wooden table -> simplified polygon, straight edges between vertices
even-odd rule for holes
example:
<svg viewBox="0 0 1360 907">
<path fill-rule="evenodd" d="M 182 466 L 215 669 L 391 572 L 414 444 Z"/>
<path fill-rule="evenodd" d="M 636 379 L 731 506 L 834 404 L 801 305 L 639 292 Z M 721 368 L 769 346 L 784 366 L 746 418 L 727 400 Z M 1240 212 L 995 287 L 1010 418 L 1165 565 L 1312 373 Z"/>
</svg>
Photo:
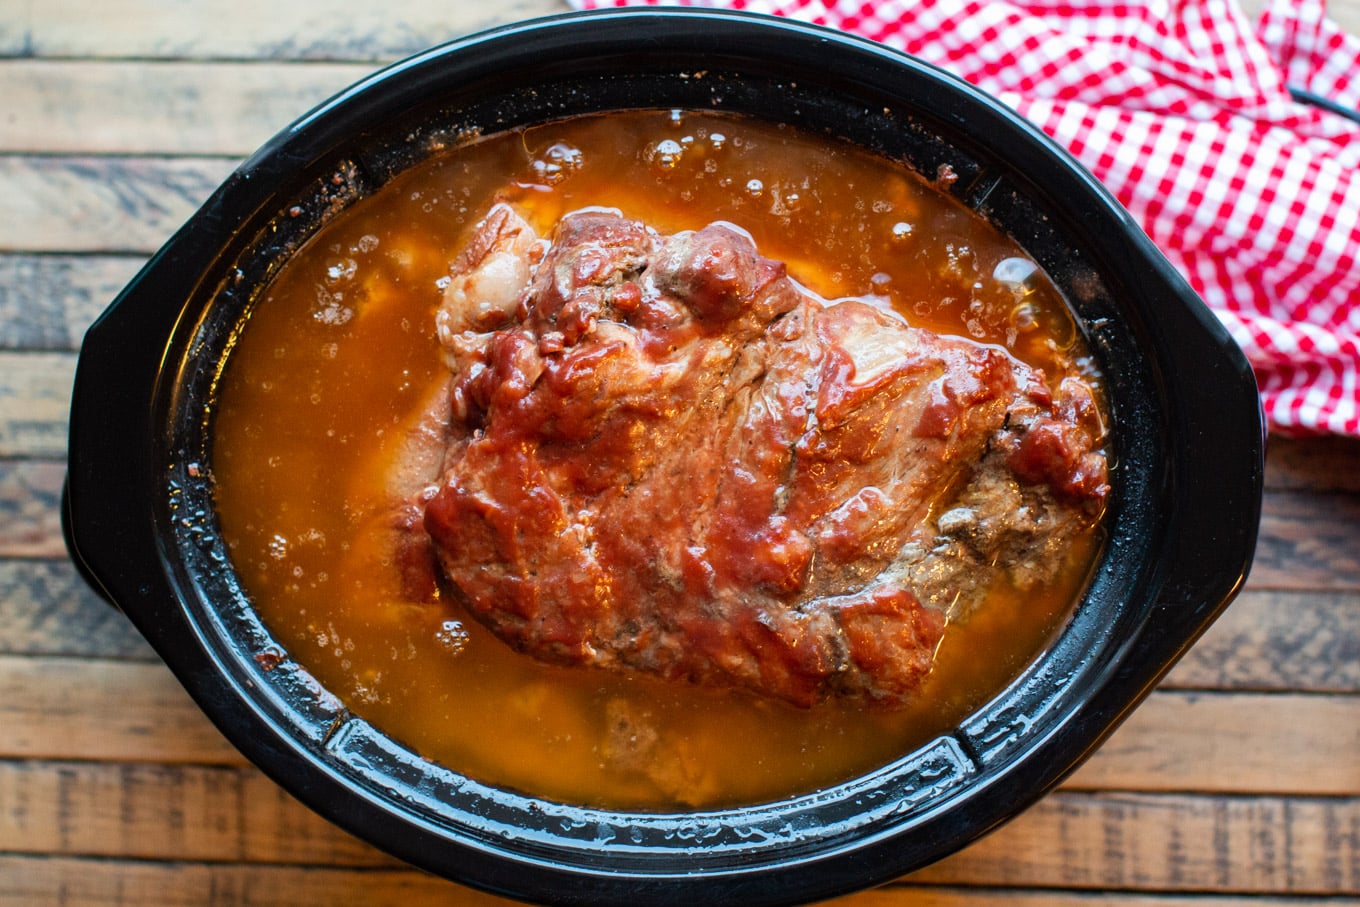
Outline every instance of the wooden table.
<svg viewBox="0 0 1360 907">
<path fill-rule="evenodd" d="M 477 28 L 561 9 L 558 0 L 494 0 L 465 4 L 219 0 L 171 3 L 154 0 L 6 0 L 0 4 L 0 905 L 387 905 L 488 903 L 493 900 L 409 868 L 326 824 L 278 789 L 224 742 L 123 618 L 82 586 L 64 555 L 57 514 L 71 378 L 82 331 L 121 286 L 247 152 L 314 103 L 388 60 Z M 885 888 L 844 899 L 845 905 L 1078 904 L 1216 907 L 1223 904 L 1360 904 L 1360 443 L 1271 439 L 1262 538 L 1249 585 L 1229 611 L 1097 755 L 1057 791 L 1017 820 L 962 853 Z M 1332 15 L 1360 32 L 1360 0 L 1345 0 Z"/>
</svg>

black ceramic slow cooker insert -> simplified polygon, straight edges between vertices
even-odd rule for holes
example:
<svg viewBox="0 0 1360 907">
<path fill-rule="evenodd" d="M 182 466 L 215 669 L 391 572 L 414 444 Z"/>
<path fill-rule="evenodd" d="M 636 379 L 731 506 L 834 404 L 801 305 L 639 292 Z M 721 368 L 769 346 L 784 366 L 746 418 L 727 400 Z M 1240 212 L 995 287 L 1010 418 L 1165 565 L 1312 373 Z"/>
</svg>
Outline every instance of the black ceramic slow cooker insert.
<svg viewBox="0 0 1360 907">
<path fill-rule="evenodd" d="M 949 854 L 1024 809 L 1081 763 L 1238 592 L 1249 566 L 1259 517 L 1264 430 L 1251 370 L 1222 327 L 1112 197 L 1060 148 L 1007 107 L 929 65 L 864 40 L 785 20 L 697 10 L 623 10 L 553 17 L 458 40 L 385 69 L 307 114 L 242 165 L 148 264 L 88 332 L 79 360 L 72 409 L 65 522 L 71 555 L 91 583 L 134 622 L 217 726 L 242 752 L 299 799 L 351 832 L 427 870 L 501 894 L 539 901 L 576 904 L 789 903 L 824 898 L 887 880 Z M 1101 365 L 1113 418 L 1108 540 L 1087 591 L 1057 641 L 1010 686 L 951 732 L 863 777 L 786 801 L 688 814 L 615 812 L 544 800 L 489 786 L 421 758 L 351 714 L 274 641 L 239 586 L 213 515 L 211 437 L 214 387 L 233 335 L 279 263 L 330 218 L 457 134 L 497 131 L 572 115 L 628 108 L 703 108 L 774 119 L 850 140 L 930 175 L 946 163 L 957 176 L 947 191 L 1018 240 L 1066 295 Z"/>
</svg>

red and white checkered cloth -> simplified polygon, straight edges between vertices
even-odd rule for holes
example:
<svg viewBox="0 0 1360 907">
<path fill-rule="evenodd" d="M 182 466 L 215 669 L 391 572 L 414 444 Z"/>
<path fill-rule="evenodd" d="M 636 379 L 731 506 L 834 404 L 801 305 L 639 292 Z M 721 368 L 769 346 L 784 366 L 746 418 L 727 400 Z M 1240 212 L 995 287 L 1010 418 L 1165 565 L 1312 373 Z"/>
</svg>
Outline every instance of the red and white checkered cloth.
<svg viewBox="0 0 1360 907">
<path fill-rule="evenodd" d="M 1327 19 L 1322 0 L 1272 0 L 1254 27 L 1234 0 L 695 0 L 670 0 L 672 5 L 723 7 L 783 15 L 859 34 L 939 65 L 1006 102 L 1066 146 L 1116 195 L 1215 312 L 1246 353 L 1256 370 L 1270 427 L 1280 433 L 1332 433 L 1360 436 L 1360 123 L 1293 100 L 1290 88 L 1301 89 L 1351 109 L 1360 108 L 1360 42 Z M 578 9 L 626 5 L 637 0 L 570 0 Z"/>
</svg>

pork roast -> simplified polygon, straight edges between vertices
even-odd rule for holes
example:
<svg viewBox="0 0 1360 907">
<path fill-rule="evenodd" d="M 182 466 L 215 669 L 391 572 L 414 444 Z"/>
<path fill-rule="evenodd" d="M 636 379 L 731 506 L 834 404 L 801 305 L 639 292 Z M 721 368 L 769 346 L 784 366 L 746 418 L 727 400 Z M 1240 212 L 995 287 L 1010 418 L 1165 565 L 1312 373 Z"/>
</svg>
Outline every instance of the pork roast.
<svg viewBox="0 0 1360 907">
<path fill-rule="evenodd" d="M 1087 384 L 1068 378 L 1052 391 L 1042 374 L 994 346 L 920 330 L 869 300 L 826 301 L 798 285 L 739 229 L 722 223 L 666 236 L 610 210 L 585 210 L 567 216 L 543 239 L 507 205 L 497 205 L 454 264 L 436 324 L 451 375 L 451 412 L 439 481 L 416 496 L 442 581 L 476 618 L 512 647 L 541 659 L 737 686 L 803 706 L 833 696 L 891 705 L 905 701 L 927 674 L 947 623 L 968 614 L 996 581 L 1026 588 L 1052 577 L 1069 540 L 1098 517 L 1108 488 L 1097 407 Z"/>
</svg>

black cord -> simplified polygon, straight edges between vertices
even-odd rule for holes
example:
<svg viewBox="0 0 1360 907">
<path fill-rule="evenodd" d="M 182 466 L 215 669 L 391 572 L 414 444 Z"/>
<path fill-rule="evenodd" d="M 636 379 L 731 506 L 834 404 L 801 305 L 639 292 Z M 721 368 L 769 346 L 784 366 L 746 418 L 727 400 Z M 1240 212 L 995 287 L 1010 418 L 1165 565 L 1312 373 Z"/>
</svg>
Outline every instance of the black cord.
<svg viewBox="0 0 1360 907">
<path fill-rule="evenodd" d="M 1360 110 L 1350 108 L 1307 90 L 1295 87 L 1289 85 L 1288 89 L 1292 98 L 1298 102 L 1320 108 L 1349 119 L 1360 124 Z"/>
</svg>

